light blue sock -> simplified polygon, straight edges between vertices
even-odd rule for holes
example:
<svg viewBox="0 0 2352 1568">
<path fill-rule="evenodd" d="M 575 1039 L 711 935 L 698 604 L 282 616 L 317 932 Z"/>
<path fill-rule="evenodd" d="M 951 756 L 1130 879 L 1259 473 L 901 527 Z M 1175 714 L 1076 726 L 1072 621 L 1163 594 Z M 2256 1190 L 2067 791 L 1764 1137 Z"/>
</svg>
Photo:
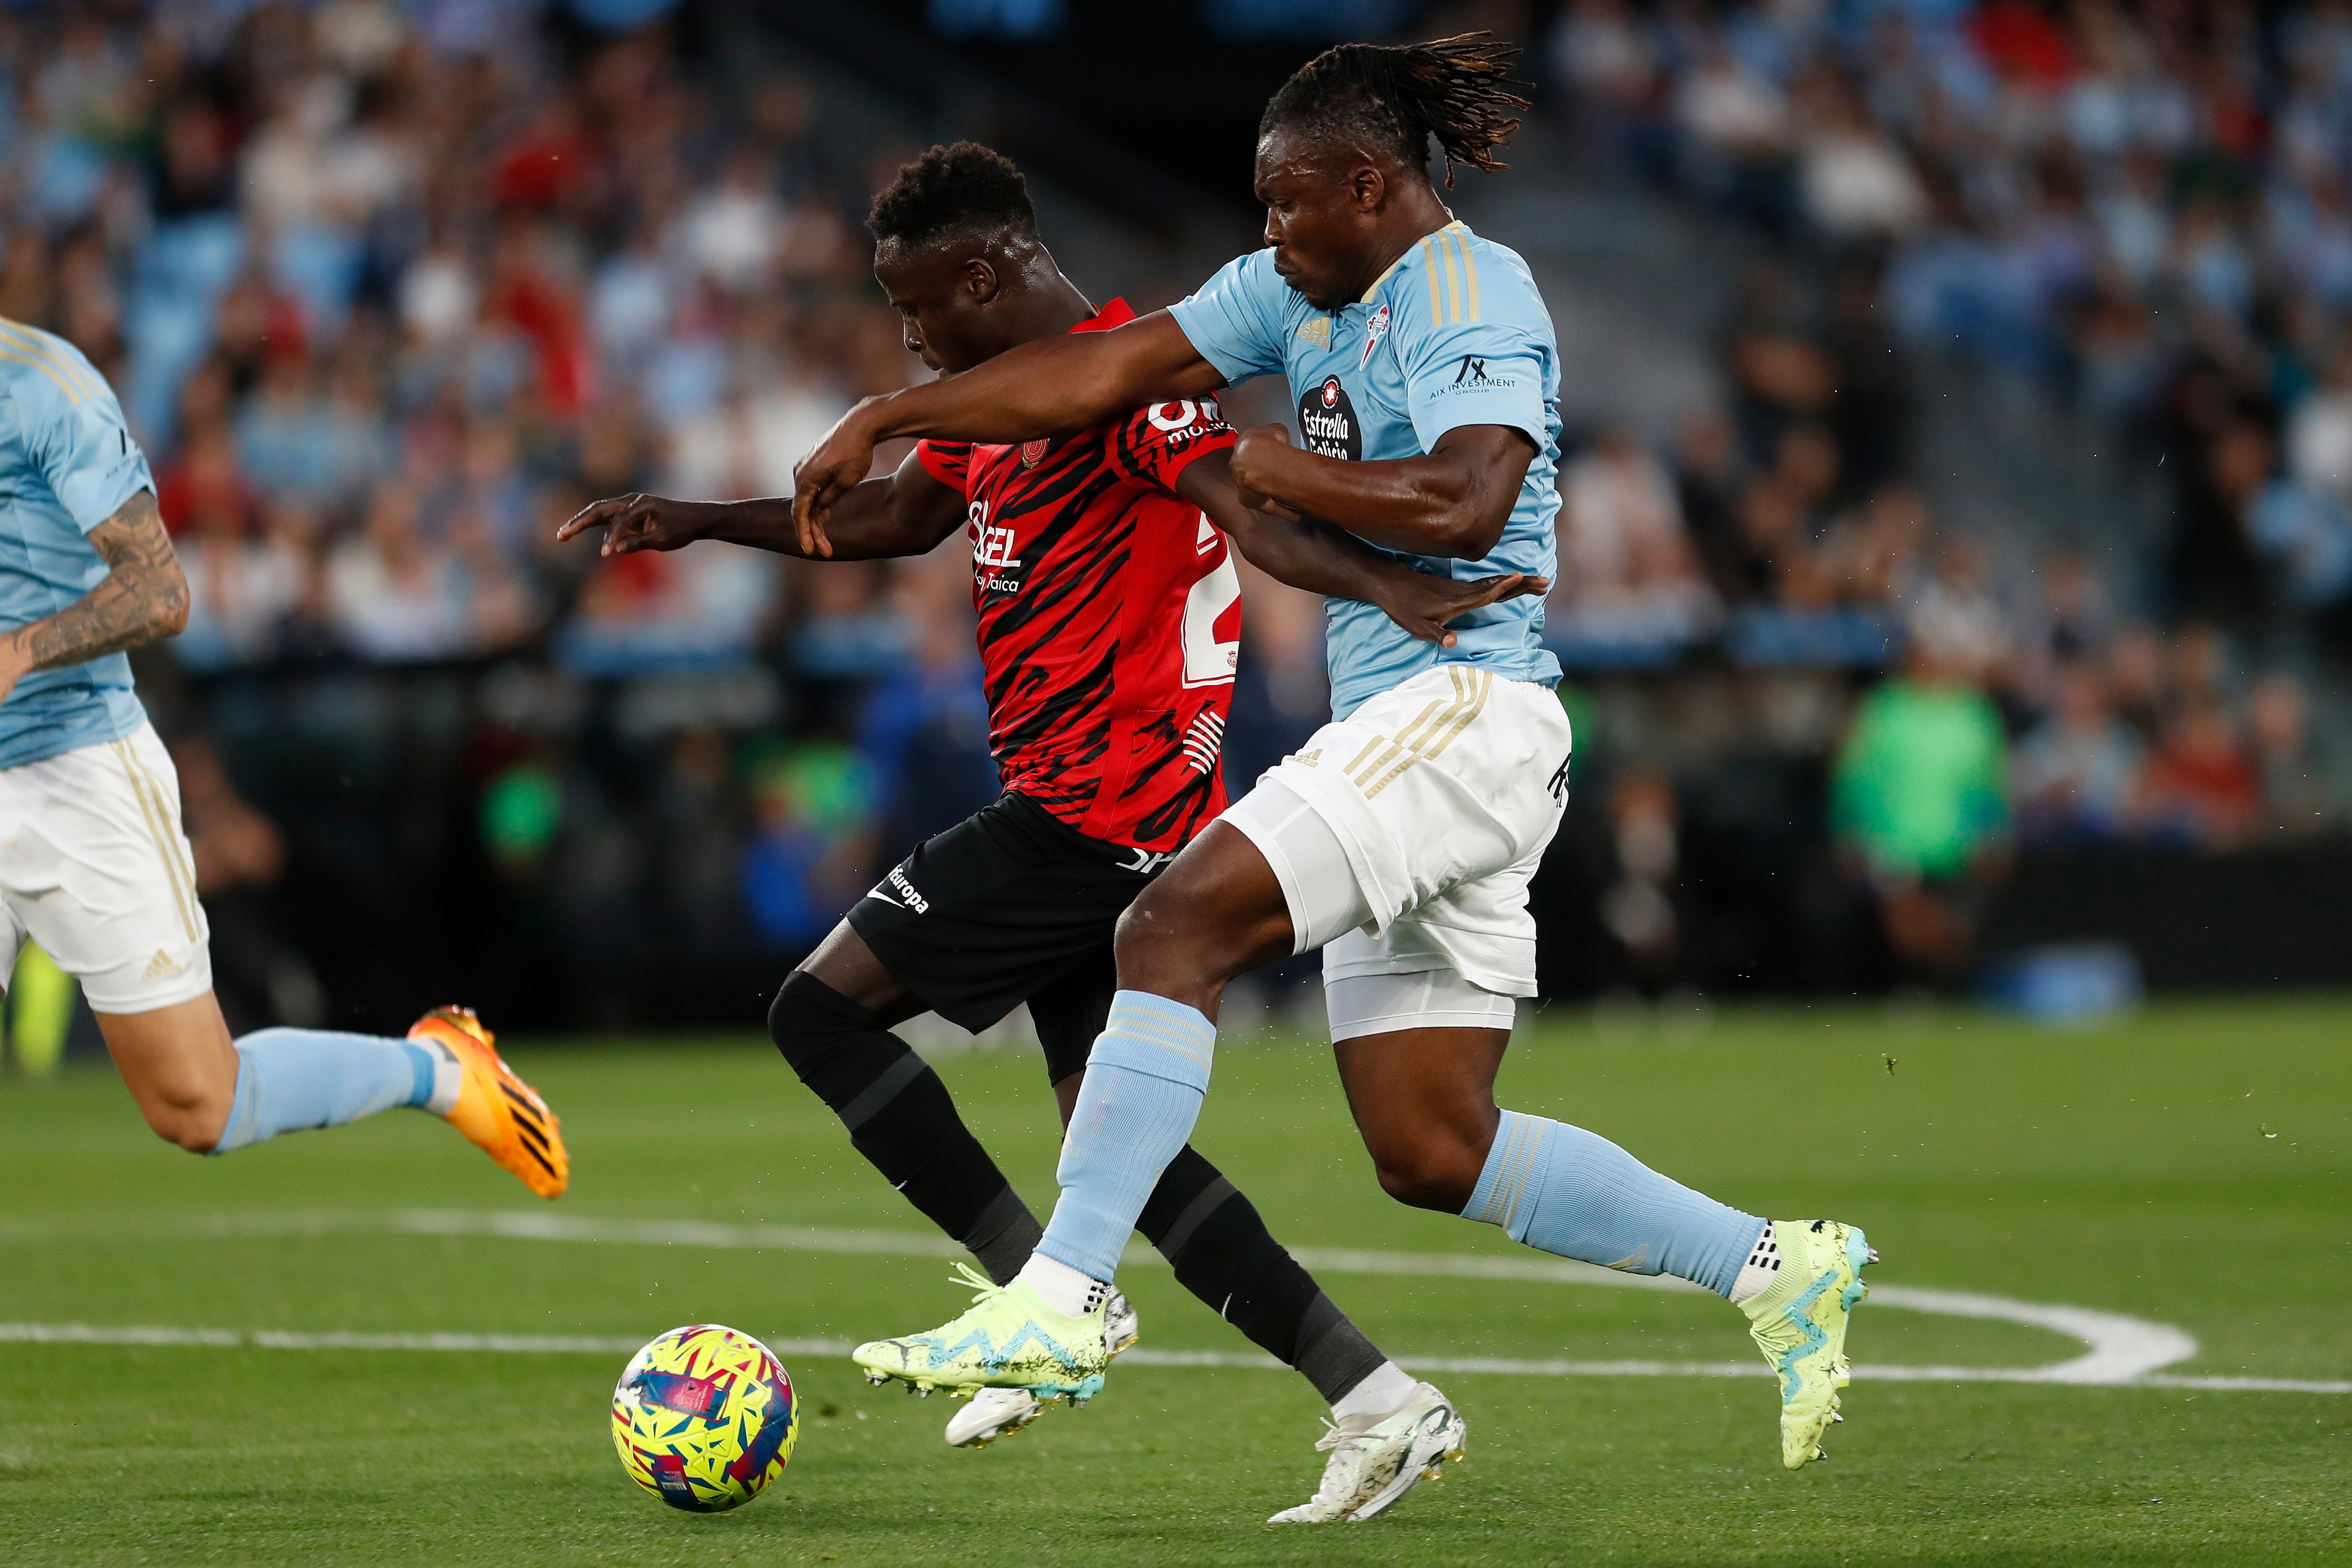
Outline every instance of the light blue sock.
<svg viewBox="0 0 2352 1568">
<path fill-rule="evenodd" d="M 431 1100 L 436 1082 L 436 1057 L 415 1045 L 401 1039 L 320 1030 L 275 1026 L 255 1032 L 234 1042 L 240 1060 L 232 1108 L 224 1133 L 210 1153 L 226 1153 L 290 1131 L 341 1125 L 398 1105 L 424 1107 Z"/>
<path fill-rule="evenodd" d="M 1672 1274 L 1727 1296 L 1765 1222 L 1710 1199 L 1645 1167 L 1619 1146 L 1589 1131 L 1551 1120 L 1504 1110 L 1490 1153 L 1464 1217 L 1501 1226 L 1513 1239 L 1554 1254 L 1640 1274 Z"/>
<path fill-rule="evenodd" d="M 1208 1084 L 1216 1028 L 1203 1014 L 1188 1005 L 1145 992 L 1120 990 L 1115 994 L 1105 1029 L 1092 1048 L 1080 1093 L 1067 1129 L 1057 1173 L 1063 1191 L 1036 1251 L 1102 1282 L 1112 1279 L 1120 1254 L 1165 1166 L 1181 1151 L 1194 1127 Z"/>
</svg>

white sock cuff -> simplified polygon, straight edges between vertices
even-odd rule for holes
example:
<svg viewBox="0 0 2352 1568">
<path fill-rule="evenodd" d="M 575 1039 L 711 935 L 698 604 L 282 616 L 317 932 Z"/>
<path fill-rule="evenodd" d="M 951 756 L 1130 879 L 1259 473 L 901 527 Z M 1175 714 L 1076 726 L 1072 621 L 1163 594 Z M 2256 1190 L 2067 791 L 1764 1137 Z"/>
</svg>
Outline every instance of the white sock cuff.
<svg viewBox="0 0 2352 1568">
<path fill-rule="evenodd" d="M 433 1088 L 423 1108 L 445 1121 L 453 1110 L 458 1100 L 464 1080 L 463 1066 L 452 1049 L 438 1041 L 425 1039 L 404 1042 L 415 1047 L 425 1051 L 433 1059 Z"/>
<path fill-rule="evenodd" d="M 1030 1284 L 1049 1305 L 1068 1316 L 1078 1317 L 1090 1313 L 1107 1299 L 1112 1288 L 1108 1281 L 1097 1280 L 1079 1269 L 1039 1251 L 1034 1252 L 1016 1278 Z"/>
<path fill-rule="evenodd" d="M 1774 1224 L 1768 1220 L 1764 1224 L 1728 1293 L 1728 1299 L 1734 1305 L 1747 1300 L 1769 1287 L 1777 1278 L 1781 1266 L 1782 1255 L 1778 1247 Z"/>
<path fill-rule="evenodd" d="M 1345 1421 L 1352 1416 L 1378 1419 L 1400 1408 L 1412 1396 L 1418 1380 L 1392 1361 L 1385 1361 L 1331 1405 L 1334 1421 Z"/>
</svg>

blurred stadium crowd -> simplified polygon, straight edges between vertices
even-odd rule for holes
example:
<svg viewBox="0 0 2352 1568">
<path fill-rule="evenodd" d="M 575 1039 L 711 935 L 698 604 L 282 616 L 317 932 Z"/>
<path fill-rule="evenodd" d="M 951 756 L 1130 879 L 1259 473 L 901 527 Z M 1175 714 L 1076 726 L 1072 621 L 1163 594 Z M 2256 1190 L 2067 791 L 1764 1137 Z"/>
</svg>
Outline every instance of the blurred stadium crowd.
<svg viewBox="0 0 2352 1568">
<path fill-rule="evenodd" d="M 2014 852 L 2116 845 L 2223 849 L 2339 830 L 2351 785 L 2305 685 L 2341 678 L 2352 611 L 2352 7 L 2002 0 L 1716 5 L 1570 0 L 1546 38 L 1561 128 L 1588 165 L 1732 219 L 1767 251 L 1720 339 L 1725 397 L 1651 449 L 1628 430 L 1603 431 L 1567 464 L 1554 632 L 1572 668 L 1671 666 L 1710 641 L 1737 666 L 1896 668 L 1819 738 L 1833 753 L 1827 827 L 1873 888 L 1898 972 L 1952 976 Z M 2138 559 L 2095 563 L 2079 542 L 1939 530 L 1916 483 L 1911 421 L 1938 367 L 1962 360 L 2043 387 L 2159 483 L 2136 529 Z M 1627 877 L 1610 921 L 1631 948 L 1673 928 L 1666 904 Z M 1673 801 L 1665 781 L 1641 773 L 1616 805 L 1617 839 Z"/>
<path fill-rule="evenodd" d="M 804 565 L 721 545 L 605 563 L 550 536 L 587 499 L 641 488 L 710 499 L 788 490 L 790 464 L 852 399 L 921 374 L 867 275 L 866 202 L 921 132 L 841 133 L 821 74 L 690 60 L 653 5 L 481 0 L 178 0 L 0 10 L 0 312 L 72 338 L 123 391 L 194 591 L 190 629 L 142 679 L 179 740 L 192 832 L 277 847 L 215 857 L 211 894 L 255 910 L 221 944 L 225 994 L 259 1015 L 377 993 L 387 954 L 476 979 L 486 1008 L 510 971 L 565 975 L 579 1020 L 741 1016 L 889 858 L 993 793 L 957 542 L 916 563 Z M 1585 163 L 1738 221 L 1775 258 L 1720 336 L 1721 402 L 1693 410 L 1670 443 L 1614 427 L 1572 433 L 1552 622 L 1598 769 L 1583 804 L 1595 919 L 1641 971 L 1709 786 L 1633 742 L 1713 680 L 1767 678 L 1785 745 L 1815 758 L 1841 868 L 1919 973 L 1958 972 L 1976 895 L 2016 848 L 2108 842 L 2224 848 L 2338 827 L 2347 791 L 2306 688 L 2352 647 L 2352 7 L 1788 0 L 1738 6 L 1574 0 L 1551 21 L 1500 7 L 1538 47 L 1547 120 Z M 2038 556 L 1937 528 L 1910 468 L 1925 356 L 1957 351 L 2062 388 L 2166 472 L 2177 525 L 2148 523 L 2156 592 L 2063 548 Z M 1313 723 L 1324 701 L 1316 608 L 1257 583 L 1226 766 L 1242 784 Z"/>
<path fill-rule="evenodd" d="M 1941 0 L 1633 8 L 1616 0 L 1574 0 L 1553 33 L 1551 52 L 1576 132 L 1622 166 L 1743 218 L 1791 248 L 1843 260 L 1813 353 L 1769 331 L 1769 300 L 1730 350 L 1741 396 L 1759 412 L 1794 417 L 1867 405 L 1879 424 L 1844 431 L 1840 452 L 1772 449 L 1785 421 L 1743 421 L 1751 462 L 1780 468 L 1833 501 L 1853 500 L 1901 464 L 1896 391 L 1874 373 L 1889 347 L 1963 353 L 2056 384 L 2143 447 L 2183 458 L 2171 479 L 2179 521 L 2166 583 L 2169 608 L 2251 630 L 2279 611 L 2315 619 L 2329 651 L 2344 652 L 2340 613 L 2352 591 L 2352 10 L 2338 3 L 2274 8 L 2223 0 L 2150 5 Z M 1791 559 L 1780 569 L 1805 599 L 1833 586 L 1839 563 Z M 1792 526 L 1768 504 L 1738 531 L 1766 551 Z"/>
<path fill-rule="evenodd" d="M 177 691 L 182 746 L 216 749 L 331 888 L 396 897 L 422 865 L 551 904 L 551 937 L 588 964 L 637 963 L 636 941 L 707 956 L 802 948 L 829 925 L 883 832 L 909 840 L 992 795 L 958 563 L 783 569 L 777 558 L 722 545 L 600 564 L 592 547 L 554 548 L 553 526 L 590 498 L 646 488 L 697 498 L 788 492 L 790 465 L 853 399 L 920 373 L 871 282 L 861 224 L 875 169 L 820 167 L 809 133 L 817 97 L 803 79 L 772 73 L 730 100 L 688 79 L 662 32 L 611 35 L 537 5 L 330 3 L 63 6 L 3 16 L 5 221 L 0 314 L 52 327 L 82 346 L 121 391 L 151 458 L 192 588 L 191 625 L 146 686 Z M 408 835 L 366 831 L 403 797 Z"/>
</svg>

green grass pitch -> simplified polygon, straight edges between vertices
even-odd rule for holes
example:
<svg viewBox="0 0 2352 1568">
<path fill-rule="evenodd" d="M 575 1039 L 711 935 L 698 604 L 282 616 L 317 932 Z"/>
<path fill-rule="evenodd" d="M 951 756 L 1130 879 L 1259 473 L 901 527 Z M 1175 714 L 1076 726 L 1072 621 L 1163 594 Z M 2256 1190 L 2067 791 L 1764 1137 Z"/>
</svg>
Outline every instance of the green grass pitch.
<svg viewBox="0 0 2352 1568">
<path fill-rule="evenodd" d="M 0 1342 L 0 1559 L 10 1563 L 2352 1563 L 2352 1394 L 1870 1379 L 1871 1363 L 2004 1368 L 2063 1363 L 2084 1347 L 2046 1329 L 1871 1304 L 1856 1319 L 1857 1377 L 1824 1465 L 1783 1473 L 1766 1377 L 1443 1374 L 1472 1424 L 1470 1459 L 1373 1525 L 1275 1531 L 1259 1521 L 1312 1489 L 1319 1404 L 1295 1375 L 1249 1367 L 1118 1366 L 1102 1398 L 979 1454 L 944 1447 L 945 1403 L 866 1388 L 840 1354 L 787 1353 L 805 1414 L 796 1459 L 771 1493 L 726 1516 L 674 1513 L 627 1484 L 611 1449 L 604 1409 L 622 1354 L 41 1343 Z M 1886 1258 L 1874 1280 L 2123 1312 L 2193 1334 L 2200 1348 L 2168 1375 L 2352 1380 L 2352 1004 L 2292 1000 L 2168 1005 L 2108 1028 L 2047 1034 L 1950 1009 L 1906 1018 L 1867 1008 L 1727 1012 L 1696 1034 L 1601 1036 L 1580 1016 L 1528 1030 L 1505 1068 L 1505 1102 L 1592 1126 L 1690 1184 L 1753 1210 L 1861 1222 Z M 202 1162 L 159 1144 L 103 1070 L 0 1088 L 0 1324 L 641 1339 L 682 1321 L 722 1321 L 774 1341 L 845 1340 L 931 1326 L 962 1306 L 944 1258 L 866 1252 L 466 1234 L 464 1213 L 535 1211 L 565 1218 L 929 1235 L 760 1039 L 509 1044 L 563 1118 L 577 1173 L 569 1196 L 543 1206 L 428 1118 L 403 1113 Z M 1298 1042 L 1230 1045 L 1199 1138 L 1294 1247 L 1527 1258 L 1495 1230 L 1394 1206 L 1377 1191 L 1322 1049 Z M 1739 1314 L 1705 1295 L 1428 1273 L 1327 1273 L 1330 1291 L 1397 1357 L 1718 1363 L 1751 1355 Z M 961 1106 L 1035 1207 L 1052 1199 L 1053 1108 L 1034 1054 L 1003 1052 L 942 1065 Z M 1150 1351 L 1248 1351 L 1159 1267 L 1127 1269 Z M 387 1215 L 461 1211 L 436 1235 Z"/>
</svg>

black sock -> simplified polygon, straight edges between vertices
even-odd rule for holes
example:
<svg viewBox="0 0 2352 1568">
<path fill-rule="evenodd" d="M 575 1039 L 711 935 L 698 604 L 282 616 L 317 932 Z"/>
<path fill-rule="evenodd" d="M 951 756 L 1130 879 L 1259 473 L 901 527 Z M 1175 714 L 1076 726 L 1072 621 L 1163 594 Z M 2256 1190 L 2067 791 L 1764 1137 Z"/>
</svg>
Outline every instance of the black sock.
<svg viewBox="0 0 2352 1568">
<path fill-rule="evenodd" d="M 780 1050 L 804 1083 L 841 1117 L 856 1148 L 921 1212 L 971 1252 L 991 1279 L 1003 1285 L 1013 1279 L 1042 1237 L 1042 1228 L 993 1162 L 961 1121 L 941 1079 L 899 1038 L 878 1026 L 872 1016 L 804 972 L 790 975 L 771 1009 L 769 1028 Z"/>
<path fill-rule="evenodd" d="M 1328 1403 L 1336 1403 L 1388 1359 L 1353 1324 L 1269 1232 L 1252 1203 L 1188 1143 L 1167 1166 L 1141 1215 L 1137 1227 L 1171 1262 L 1179 1281 L 1255 1343 L 1305 1375 Z"/>
</svg>

